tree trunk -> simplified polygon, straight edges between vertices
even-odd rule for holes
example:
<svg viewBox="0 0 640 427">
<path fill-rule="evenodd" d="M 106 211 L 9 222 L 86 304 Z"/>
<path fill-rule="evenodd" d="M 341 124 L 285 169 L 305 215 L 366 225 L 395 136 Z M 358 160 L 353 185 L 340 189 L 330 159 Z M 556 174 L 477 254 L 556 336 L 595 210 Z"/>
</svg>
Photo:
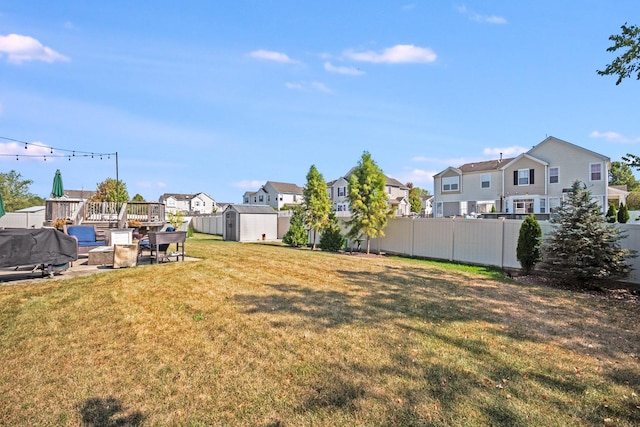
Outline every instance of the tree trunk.
<svg viewBox="0 0 640 427">
<path fill-rule="evenodd" d="M 370 253 L 370 238 L 368 235 L 366 239 L 367 241 L 367 245 L 366 254 L 369 255 Z"/>
<path fill-rule="evenodd" d="M 316 242 L 317 232 L 314 228 L 313 233 L 313 239 L 312 250 L 315 250 L 316 248 Z"/>
</svg>

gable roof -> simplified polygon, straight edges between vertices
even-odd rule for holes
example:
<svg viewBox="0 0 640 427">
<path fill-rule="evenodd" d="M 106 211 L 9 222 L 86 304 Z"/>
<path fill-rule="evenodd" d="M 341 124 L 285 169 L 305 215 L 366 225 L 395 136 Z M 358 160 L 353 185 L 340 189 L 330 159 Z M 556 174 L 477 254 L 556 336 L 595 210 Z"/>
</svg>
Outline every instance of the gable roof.
<svg viewBox="0 0 640 427">
<path fill-rule="evenodd" d="M 265 185 L 270 184 L 278 193 L 287 194 L 302 194 L 304 189 L 295 184 L 270 181 L 266 181 Z"/>
<path fill-rule="evenodd" d="M 505 169 L 518 161 L 523 158 L 527 158 L 528 159 L 546 166 L 548 166 L 548 162 L 545 161 L 531 155 L 527 153 L 523 153 L 516 157 L 517 158 L 510 159 L 511 161 L 504 165 L 503 165 L 501 169 Z"/>
<path fill-rule="evenodd" d="M 552 141 L 559 142 L 573 147 L 591 154 L 592 155 L 600 158 L 603 160 L 610 160 L 610 158 L 606 156 L 569 142 L 563 140 L 552 136 L 548 136 L 548 137 L 538 144 L 532 147 L 527 153 L 530 153 L 538 148 L 544 144 L 548 143 Z"/>
<path fill-rule="evenodd" d="M 253 205 L 235 204 L 231 204 L 226 207 L 225 211 L 232 209 L 239 213 L 246 214 L 278 214 L 271 206 L 267 205 Z"/>
<path fill-rule="evenodd" d="M 513 158 L 503 158 L 505 159 L 492 160 L 468 163 L 464 164 L 458 168 L 462 173 L 481 172 L 485 171 L 498 170 L 505 165 L 515 159 Z"/>
</svg>

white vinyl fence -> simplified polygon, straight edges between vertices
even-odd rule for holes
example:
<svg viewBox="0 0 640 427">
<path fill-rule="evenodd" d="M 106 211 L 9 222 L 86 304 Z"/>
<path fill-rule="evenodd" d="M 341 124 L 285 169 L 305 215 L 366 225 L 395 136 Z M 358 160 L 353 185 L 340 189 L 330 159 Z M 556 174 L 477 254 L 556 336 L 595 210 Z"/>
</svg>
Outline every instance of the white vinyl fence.
<svg viewBox="0 0 640 427">
<path fill-rule="evenodd" d="M 520 265 L 516 256 L 517 241 L 522 220 L 502 219 L 425 218 L 392 218 L 384 230 L 385 236 L 371 240 L 371 251 L 465 263 L 492 266 L 509 269 L 519 269 Z M 193 223 L 195 231 L 212 234 L 222 234 L 223 221 L 220 213 L 212 216 L 194 217 Z M 628 236 L 620 242 L 623 247 L 640 252 L 640 224 L 617 224 Z M 628 280 L 633 283 L 640 283 L 640 256 L 628 260 L 633 269 L 631 276 Z M 282 238 L 288 227 L 288 217 L 279 215 L 278 238 Z M 545 220 L 539 222 L 545 236 L 549 235 L 553 229 L 551 224 Z M 339 218 L 343 232 L 346 232 L 343 218 Z"/>
<path fill-rule="evenodd" d="M 491 266 L 510 269 L 519 269 L 520 265 L 516 256 L 517 241 L 522 220 L 497 219 L 427 218 L 395 218 L 390 220 L 383 237 L 372 239 L 371 250 L 403 255 L 439 259 L 450 261 Z M 622 247 L 635 250 L 640 252 L 640 224 L 619 224 L 615 226 L 622 228 L 627 237 L 620 242 Z M 640 256 L 627 261 L 634 268 L 628 281 L 640 284 Z M 548 221 L 539 221 L 544 236 L 548 236 L 554 229 Z"/>
</svg>

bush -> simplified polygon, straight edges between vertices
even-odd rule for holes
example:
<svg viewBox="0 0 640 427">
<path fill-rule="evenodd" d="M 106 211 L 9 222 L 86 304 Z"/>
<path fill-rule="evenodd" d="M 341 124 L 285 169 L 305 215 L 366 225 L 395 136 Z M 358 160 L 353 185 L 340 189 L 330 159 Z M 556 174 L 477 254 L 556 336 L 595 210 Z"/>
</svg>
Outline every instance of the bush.
<svg viewBox="0 0 640 427">
<path fill-rule="evenodd" d="M 528 275 L 538 262 L 542 259 L 541 244 L 542 232 L 539 224 L 534 215 L 528 215 L 520 227 L 518 242 L 517 243 L 517 258 L 524 270 L 525 275 Z"/>
<path fill-rule="evenodd" d="M 307 231 L 304 226 L 304 213 L 300 207 L 297 206 L 293 208 L 293 214 L 291 218 L 289 229 L 283 237 L 283 242 L 294 247 L 298 247 L 307 245 L 309 239 L 308 236 Z"/>
<path fill-rule="evenodd" d="M 630 217 L 628 209 L 626 205 L 622 204 L 621 205 L 617 215 L 617 219 L 619 223 L 626 223 L 629 221 Z"/>
<path fill-rule="evenodd" d="M 329 215 L 328 223 L 327 227 L 323 229 L 320 239 L 319 246 L 322 250 L 336 252 L 343 248 L 345 243 L 345 238 L 342 234 L 339 227 L 338 220 L 333 211 Z"/>
<path fill-rule="evenodd" d="M 615 223 L 617 220 L 617 212 L 614 204 L 609 204 L 609 206 L 608 210 L 606 214 L 606 219 L 608 223 Z"/>
</svg>

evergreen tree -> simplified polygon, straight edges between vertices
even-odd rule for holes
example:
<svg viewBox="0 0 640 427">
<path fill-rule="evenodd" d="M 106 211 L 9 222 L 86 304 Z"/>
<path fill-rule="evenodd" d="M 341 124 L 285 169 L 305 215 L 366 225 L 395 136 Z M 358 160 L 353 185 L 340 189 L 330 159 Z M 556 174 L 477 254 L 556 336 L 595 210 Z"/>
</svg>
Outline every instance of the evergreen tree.
<svg viewBox="0 0 640 427">
<path fill-rule="evenodd" d="M 331 211 L 329 214 L 327 226 L 323 229 L 319 244 L 320 248 L 327 251 L 336 252 L 343 248 L 345 243 L 345 238 L 342 234 L 340 228 L 335 212 Z"/>
<path fill-rule="evenodd" d="M 606 221 L 609 223 L 615 223 L 617 220 L 618 215 L 614 204 L 609 204 L 609 206 L 608 210 L 606 214 Z"/>
<path fill-rule="evenodd" d="M 517 244 L 517 258 L 525 272 L 527 276 L 535 266 L 542 258 L 541 246 L 542 232 L 539 224 L 534 215 L 528 215 L 523 222 L 520 228 L 518 241 Z"/>
<path fill-rule="evenodd" d="M 629 221 L 630 217 L 628 209 L 626 205 L 625 204 L 621 204 L 617 215 L 617 219 L 619 223 L 626 223 Z"/>
<path fill-rule="evenodd" d="M 298 205 L 293 208 L 293 214 L 290 221 L 289 229 L 283 237 L 283 242 L 294 247 L 298 247 L 306 245 L 308 241 L 308 236 L 307 231 L 304 226 L 304 214 L 302 210 Z"/>
<path fill-rule="evenodd" d="M 387 203 L 388 197 L 385 190 L 386 178 L 369 153 L 365 151 L 358 164 L 353 170 L 348 183 L 348 192 L 347 197 L 349 201 L 352 216 L 348 223 L 351 228 L 348 234 L 352 238 L 357 239 L 361 236 L 366 236 L 366 253 L 370 254 L 370 238 L 384 235 L 383 229 L 394 212 L 393 207 Z"/>
<path fill-rule="evenodd" d="M 316 249 L 317 232 L 327 225 L 328 218 L 331 207 L 326 183 L 322 175 L 318 171 L 312 164 L 306 177 L 307 181 L 306 185 L 303 190 L 305 215 L 305 223 L 307 227 L 313 231 L 313 236 L 312 249 Z"/>
<path fill-rule="evenodd" d="M 604 279 L 614 279 L 628 277 L 631 268 L 626 264 L 625 259 L 633 255 L 632 251 L 621 248 L 618 242 L 625 235 L 614 225 L 606 223 L 596 202 L 592 200 L 591 194 L 580 181 L 575 181 L 567 202 L 563 203 L 551 220 L 555 230 L 544 246 L 546 268 L 553 276 L 562 281 L 570 283 L 586 283 Z"/>
</svg>

